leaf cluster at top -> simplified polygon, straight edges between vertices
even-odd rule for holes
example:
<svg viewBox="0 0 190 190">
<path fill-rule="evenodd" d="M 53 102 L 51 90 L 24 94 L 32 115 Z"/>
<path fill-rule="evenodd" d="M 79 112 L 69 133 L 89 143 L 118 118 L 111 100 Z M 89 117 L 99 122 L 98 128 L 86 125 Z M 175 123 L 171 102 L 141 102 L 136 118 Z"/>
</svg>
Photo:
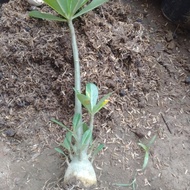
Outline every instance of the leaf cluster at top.
<svg viewBox="0 0 190 190">
<path fill-rule="evenodd" d="M 48 5 L 53 9 L 60 15 L 63 17 L 59 17 L 51 14 L 39 12 L 40 11 L 32 11 L 28 14 L 31 16 L 37 18 L 45 19 L 49 20 L 60 21 L 67 21 L 72 20 L 94 9 L 106 2 L 108 2 L 108 0 L 93 0 L 88 4 L 86 3 L 90 1 L 88 0 L 44 0 L 44 3 Z"/>
</svg>

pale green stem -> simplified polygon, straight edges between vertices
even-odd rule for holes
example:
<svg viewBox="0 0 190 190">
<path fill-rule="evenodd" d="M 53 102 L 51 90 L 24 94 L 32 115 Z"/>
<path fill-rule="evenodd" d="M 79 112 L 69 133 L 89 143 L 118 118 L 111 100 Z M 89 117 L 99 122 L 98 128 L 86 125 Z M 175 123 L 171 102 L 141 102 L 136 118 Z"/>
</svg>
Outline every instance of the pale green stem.
<svg viewBox="0 0 190 190">
<path fill-rule="evenodd" d="M 81 83 L 80 68 L 79 57 L 77 44 L 75 30 L 73 25 L 72 20 L 68 20 L 68 23 L 70 31 L 72 42 L 73 57 L 74 61 L 74 72 L 75 86 L 75 90 L 81 93 Z M 81 116 L 82 118 L 82 107 L 81 103 L 78 99 L 76 95 L 77 94 L 75 91 L 75 113 L 79 113 Z M 80 147 L 80 143 L 82 138 L 83 130 L 82 124 L 82 120 L 81 118 L 80 125 L 80 126 L 77 132 L 78 141 L 77 145 L 78 149 Z M 81 154 L 80 150 L 79 153 L 80 154 Z"/>
<path fill-rule="evenodd" d="M 90 117 L 90 127 L 91 131 L 93 131 L 93 127 L 94 119 L 94 114 L 91 114 Z"/>
</svg>

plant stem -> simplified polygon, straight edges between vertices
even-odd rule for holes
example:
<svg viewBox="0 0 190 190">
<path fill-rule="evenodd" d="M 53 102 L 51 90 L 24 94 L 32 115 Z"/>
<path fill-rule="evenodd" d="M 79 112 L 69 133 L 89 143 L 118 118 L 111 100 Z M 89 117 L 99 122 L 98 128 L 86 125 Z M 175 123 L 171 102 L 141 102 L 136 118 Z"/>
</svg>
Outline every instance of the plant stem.
<svg viewBox="0 0 190 190">
<path fill-rule="evenodd" d="M 68 20 L 68 23 L 70 31 L 72 43 L 72 47 L 74 63 L 74 70 L 75 86 L 75 90 L 81 93 L 81 83 L 80 68 L 79 57 L 77 44 L 75 30 L 73 25 L 72 20 Z M 82 116 L 82 107 L 81 103 L 78 99 L 77 97 L 77 93 L 75 91 L 75 114 L 78 113 Z M 79 148 L 82 137 L 83 131 L 82 122 L 82 118 L 79 125 L 81 126 L 78 129 L 77 134 L 78 140 L 77 147 Z M 78 153 L 81 154 L 81 152 Z"/>
<path fill-rule="evenodd" d="M 90 117 L 90 127 L 91 131 L 93 131 L 93 127 L 94 119 L 94 114 L 91 114 Z"/>
</svg>

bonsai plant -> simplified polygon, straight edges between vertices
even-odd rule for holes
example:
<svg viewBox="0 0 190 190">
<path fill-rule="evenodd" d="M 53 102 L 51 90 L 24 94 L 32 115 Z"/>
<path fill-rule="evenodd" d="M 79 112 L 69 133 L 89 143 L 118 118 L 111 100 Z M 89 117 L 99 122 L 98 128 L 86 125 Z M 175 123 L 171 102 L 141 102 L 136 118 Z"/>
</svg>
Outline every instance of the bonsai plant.
<svg viewBox="0 0 190 190">
<path fill-rule="evenodd" d="M 64 179 L 64 183 L 68 183 L 74 179 L 81 182 L 86 187 L 94 185 L 97 181 L 95 172 L 92 163 L 94 156 L 104 147 L 101 143 L 96 149 L 93 143 L 92 138 L 94 116 L 97 112 L 107 104 L 110 94 L 105 95 L 97 104 L 98 98 L 98 89 L 95 84 L 89 82 L 86 86 L 86 94 L 81 94 L 81 83 L 80 68 L 78 50 L 76 38 L 75 31 L 73 24 L 73 19 L 74 19 L 94 9 L 99 6 L 108 1 L 109 0 L 92 0 L 88 4 L 89 0 L 44 0 L 44 2 L 55 10 L 60 16 L 56 16 L 51 14 L 39 12 L 40 11 L 32 11 L 28 14 L 32 17 L 49 20 L 67 22 L 70 30 L 72 45 L 73 55 L 74 59 L 75 93 L 75 111 L 72 124 L 73 128 L 71 130 L 67 127 L 55 119 L 51 120 L 53 121 L 66 129 L 67 131 L 64 141 L 61 145 L 70 152 L 68 157 L 61 149 L 57 148 L 55 149 L 60 153 L 61 153 L 67 157 L 68 168 L 65 173 Z M 86 108 L 90 116 L 90 124 L 88 125 L 82 121 L 82 105 Z M 90 158 L 92 159 L 90 162 Z"/>
</svg>

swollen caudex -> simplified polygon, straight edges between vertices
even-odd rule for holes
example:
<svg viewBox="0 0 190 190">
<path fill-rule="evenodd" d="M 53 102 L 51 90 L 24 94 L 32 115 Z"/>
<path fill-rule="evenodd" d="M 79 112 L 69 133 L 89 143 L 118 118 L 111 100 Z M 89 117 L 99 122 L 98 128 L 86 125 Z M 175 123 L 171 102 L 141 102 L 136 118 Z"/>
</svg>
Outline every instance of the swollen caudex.
<svg viewBox="0 0 190 190">
<path fill-rule="evenodd" d="M 27 0 L 29 4 L 36 6 L 39 6 L 43 4 L 44 3 L 43 0 Z"/>
<path fill-rule="evenodd" d="M 89 187 L 93 185 L 96 185 L 97 181 L 95 172 L 91 162 L 90 162 L 87 158 L 80 160 L 74 158 L 71 162 L 70 162 L 65 174 L 64 178 L 64 182 L 65 184 L 69 184 L 72 183 L 73 180 L 82 182 L 82 183 L 85 187 Z"/>
</svg>

